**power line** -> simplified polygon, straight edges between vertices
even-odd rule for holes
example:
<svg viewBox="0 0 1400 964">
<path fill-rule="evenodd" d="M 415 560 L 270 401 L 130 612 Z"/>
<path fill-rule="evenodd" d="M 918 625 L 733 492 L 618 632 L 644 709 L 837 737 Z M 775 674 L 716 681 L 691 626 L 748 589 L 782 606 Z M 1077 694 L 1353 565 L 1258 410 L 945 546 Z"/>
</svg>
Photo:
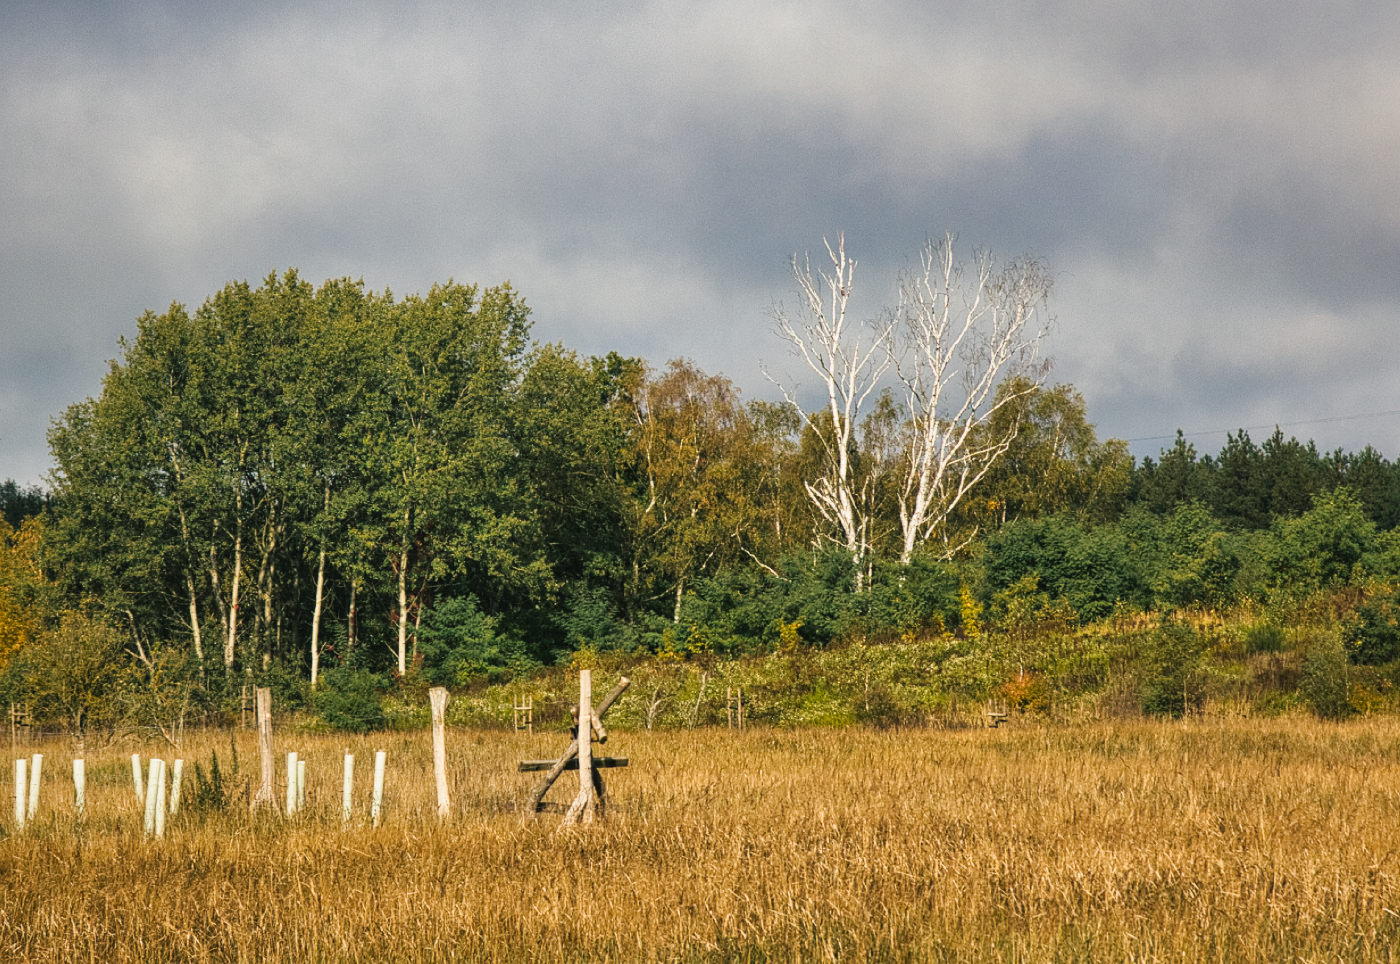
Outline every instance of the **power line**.
<svg viewBox="0 0 1400 964">
<path fill-rule="evenodd" d="M 1241 427 L 1237 429 L 1204 430 L 1178 433 L 1185 437 L 1227 434 L 1236 430 L 1246 432 L 1276 428 L 1281 429 L 1294 427 L 1400 415 L 1400 409 L 1379 412 L 1324 418 L 1286 423 L 1276 423 Z M 1150 441 L 1171 440 L 1176 439 L 1176 434 L 1137 438 L 1125 440 L 1130 443 Z"/>
</svg>

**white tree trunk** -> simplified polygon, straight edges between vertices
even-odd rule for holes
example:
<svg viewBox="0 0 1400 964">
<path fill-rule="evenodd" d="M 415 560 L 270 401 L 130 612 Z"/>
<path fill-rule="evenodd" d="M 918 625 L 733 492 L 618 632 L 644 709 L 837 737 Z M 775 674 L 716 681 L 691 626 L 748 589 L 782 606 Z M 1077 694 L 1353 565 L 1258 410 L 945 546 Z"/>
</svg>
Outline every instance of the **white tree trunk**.
<svg viewBox="0 0 1400 964">
<path fill-rule="evenodd" d="M 824 471 L 814 480 L 803 482 L 807 494 L 820 516 L 839 531 L 841 544 L 855 560 L 858 584 L 871 546 L 869 517 L 858 490 L 860 484 L 853 459 L 862 408 L 890 366 L 887 341 L 893 322 L 889 319 L 852 326 L 847 316 L 856 262 L 847 257 L 842 237 L 835 251 L 827 244 L 833 272 L 814 275 L 809 263 L 792 263 L 803 301 L 800 320 L 791 319 L 780 307 L 773 312 L 779 333 L 793 345 L 795 352 L 820 379 L 826 394 L 825 414 L 831 419 L 827 427 L 796 404 L 792 392 L 783 387 L 784 396 L 823 445 Z"/>
<path fill-rule="evenodd" d="M 943 555 L 953 555 L 972 535 L 953 540 L 945 530 L 950 514 L 1015 438 L 1016 426 L 1001 435 L 989 435 L 990 418 L 1001 406 L 1013 403 L 1021 393 L 998 393 L 999 386 L 1009 377 L 1022 378 L 1028 392 L 1039 386 L 1048 368 L 1038 355 L 1050 321 L 1043 311 L 1053 279 L 1036 260 L 1015 261 L 999 268 L 988 253 L 978 254 L 969 269 L 956 261 L 952 235 L 939 244 L 931 243 L 922 251 L 920 272 L 902 278 L 898 315 L 906 345 L 892 349 L 910 417 L 904 474 L 898 492 L 902 540 L 900 561 L 907 564 L 919 547 L 940 531 L 945 539 Z"/>
<path fill-rule="evenodd" d="M 319 676 L 319 652 L 320 644 L 319 639 L 323 608 L 324 592 L 324 582 L 326 555 L 326 548 L 323 540 L 319 555 L 311 636 L 310 642 L 311 674 L 310 680 L 312 689 L 316 687 Z"/>
</svg>

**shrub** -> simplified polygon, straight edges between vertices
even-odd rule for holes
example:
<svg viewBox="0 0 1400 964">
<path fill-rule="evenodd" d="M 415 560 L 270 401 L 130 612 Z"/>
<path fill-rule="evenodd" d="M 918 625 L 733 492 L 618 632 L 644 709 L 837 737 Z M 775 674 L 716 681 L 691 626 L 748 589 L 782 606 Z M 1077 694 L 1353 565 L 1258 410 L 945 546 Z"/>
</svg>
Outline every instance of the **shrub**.
<svg viewBox="0 0 1400 964">
<path fill-rule="evenodd" d="M 1324 633 L 1314 638 L 1303 656 L 1299 693 L 1319 718 L 1326 719 L 1342 719 L 1355 712 L 1348 695 L 1348 662 L 1345 649 L 1341 641 L 1334 633 Z"/>
<path fill-rule="evenodd" d="M 386 718 L 382 698 L 383 682 L 379 676 L 362 669 L 347 667 L 337 667 L 322 674 L 312 697 L 312 703 L 319 717 L 333 729 L 351 732 L 363 732 L 385 728 Z"/>
<path fill-rule="evenodd" d="M 1385 595 L 1374 597 L 1359 607 L 1345 629 L 1345 636 L 1355 662 L 1360 665 L 1374 666 L 1387 664 L 1400 659 L 1400 591 L 1393 591 Z"/>
<path fill-rule="evenodd" d="M 1192 686 L 1206 648 L 1206 638 L 1185 624 L 1174 622 L 1163 625 L 1145 639 L 1140 655 L 1146 664 L 1147 674 L 1141 693 L 1141 708 L 1149 714 L 1179 717 L 1191 709 L 1198 709 L 1203 701 L 1204 687 Z"/>
<path fill-rule="evenodd" d="M 419 647 L 426 675 L 432 681 L 443 685 L 463 687 L 480 678 L 495 683 L 509 681 L 537 666 L 524 643 L 514 636 L 498 632 L 498 618 L 481 612 L 473 595 L 443 601 L 425 616 L 419 634 Z"/>
</svg>

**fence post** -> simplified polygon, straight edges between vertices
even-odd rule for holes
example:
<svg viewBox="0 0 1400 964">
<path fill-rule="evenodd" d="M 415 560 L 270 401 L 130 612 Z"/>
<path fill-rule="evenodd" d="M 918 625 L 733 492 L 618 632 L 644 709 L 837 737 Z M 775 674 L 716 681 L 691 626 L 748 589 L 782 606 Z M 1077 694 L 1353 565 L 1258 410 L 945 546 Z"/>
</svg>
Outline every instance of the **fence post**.
<svg viewBox="0 0 1400 964">
<path fill-rule="evenodd" d="M 437 797 L 437 816 L 440 821 L 448 819 L 450 815 L 450 803 L 446 771 L 445 734 L 445 712 L 448 701 L 448 691 L 442 687 L 434 687 L 429 694 L 431 703 L 432 719 L 434 768 Z"/>
<path fill-rule="evenodd" d="M 578 715 L 578 765 L 580 781 L 579 794 L 565 815 L 563 826 L 571 826 L 581 818 L 584 823 L 591 823 L 594 818 L 596 796 L 593 783 L 592 746 L 594 727 L 591 688 L 591 670 L 585 669 L 580 671 L 580 691 Z"/>
<path fill-rule="evenodd" d="M 28 796 L 28 820 L 32 821 L 36 817 L 41 789 L 41 773 L 43 758 L 42 754 L 35 753 L 32 757 L 30 766 Z"/>
<path fill-rule="evenodd" d="M 257 687 L 255 691 L 255 711 L 258 733 L 261 784 L 250 806 L 255 810 L 262 806 L 275 807 L 274 783 L 275 779 L 275 766 L 273 754 L 271 715 L 271 688 Z"/>
<path fill-rule="evenodd" d="M 354 755 L 346 751 L 344 762 L 342 802 L 342 824 L 348 824 L 352 816 L 352 799 L 354 764 Z"/>
<path fill-rule="evenodd" d="M 145 793 L 143 781 L 141 761 L 139 753 L 134 753 L 131 758 L 135 793 L 137 798 L 138 806 L 144 807 L 145 801 Z"/>
<path fill-rule="evenodd" d="M 382 804 L 387 753 L 381 750 L 376 752 L 371 813 L 372 824 L 376 829 L 380 824 L 381 820 Z"/>
<path fill-rule="evenodd" d="M 14 809 L 15 826 L 17 831 L 24 829 L 27 815 L 27 801 L 26 782 L 28 761 L 22 757 L 15 760 L 15 779 L 14 790 L 15 794 Z"/>
<path fill-rule="evenodd" d="M 74 758 L 73 763 L 74 793 L 74 803 L 75 813 L 78 819 L 83 819 L 85 815 L 85 762 L 83 758 Z"/>
<path fill-rule="evenodd" d="M 303 759 L 299 759 L 297 765 L 296 783 L 297 789 L 297 809 L 299 812 L 305 809 L 306 787 L 306 761 Z"/>
</svg>

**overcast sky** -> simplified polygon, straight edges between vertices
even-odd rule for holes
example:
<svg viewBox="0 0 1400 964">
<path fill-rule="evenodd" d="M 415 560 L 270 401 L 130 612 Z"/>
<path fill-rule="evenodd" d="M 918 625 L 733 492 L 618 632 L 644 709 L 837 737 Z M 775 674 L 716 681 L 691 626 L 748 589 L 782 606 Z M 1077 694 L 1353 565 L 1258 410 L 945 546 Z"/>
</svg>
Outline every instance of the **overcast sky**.
<svg viewBox="0 0 1400 964">
<path fill-rule="evenodd" d="M 1044 258 L 1056 275 L 1053 379 L 1079 387 L 1101 435 L 1130 439 L 1135 454 L 1156 454 L 1172 433 L 1274 425 L 1328 448 L 1374 444 L 1391 459 L 1400 454 L 1400 24 L 1400 3 L 1359 0 L 1193 0 L 1148 4 L 1105 0 L 833 2 L 238 3 L 0 1 L 0 477 L 39 483 L 50 467 L 45 436 L 51 418 L 91 394 L 142 310 L 197 304 L 227 282 L 294 266 L 312 281 L 349 275 L 402 295 L 444 280 L 515 284 L 532 307 L 535 337 L 594 354 L 614 350 L 660 363 L 678 355 L 733 378 L 749 397 L 776 397 L 760 368 L 802 375 L 770 328 L 770 306 L 793 295 L 789 259 L 844 231 L 862 304 L 872 310 L 893 299 L 893 280 L 926 238 L 954 231 L 963 245 Z M 1218 433 L 1191 439 L 1205 453 L 1224 444 Z"/>
</svg>

